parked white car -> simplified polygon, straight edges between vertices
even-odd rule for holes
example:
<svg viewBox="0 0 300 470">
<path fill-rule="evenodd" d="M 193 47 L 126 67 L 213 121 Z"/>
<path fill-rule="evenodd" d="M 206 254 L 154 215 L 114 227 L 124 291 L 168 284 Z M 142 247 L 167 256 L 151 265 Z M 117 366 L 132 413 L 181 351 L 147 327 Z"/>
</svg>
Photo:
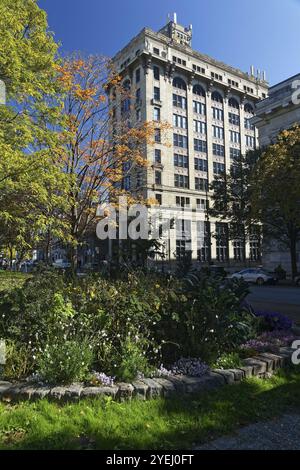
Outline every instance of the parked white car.
<svg viewBox="0 0 300 470">
<path fill-rule="evenodd" d="M 277 281 L 276 275 L 265 270 L 260 268 L 248 268 L 235 273 L 230 276 L 231 279 L 240 279 L 250 283 L 255 283 L 259 285 L 268 284 L 276 284 L 278 280 Z"/>
<path fill-rule="evenodd" d="M 53 263 L 53 267 L 62 269 L 66 269 L 71 267 L 71 263 L 68 262 L 62 259 L 58 259 Z"/>
</svg>

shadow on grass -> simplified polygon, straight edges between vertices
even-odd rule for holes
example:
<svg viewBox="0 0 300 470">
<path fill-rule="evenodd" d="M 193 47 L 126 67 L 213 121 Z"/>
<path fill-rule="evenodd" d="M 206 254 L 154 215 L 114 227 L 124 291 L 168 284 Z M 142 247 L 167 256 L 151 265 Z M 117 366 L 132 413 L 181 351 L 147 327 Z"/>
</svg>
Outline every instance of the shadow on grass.
<svg viewBox="0 0 300 470">
<path fill-rule="evenodd" d="M 222 435 L 228 434 L 246 424 L 271 418 L 291 409 L 300 409 L 300 373 L 289 372 L 289 374 L 276 376 L 269 380 L 252 379 L 238 385 L 226 386 L 213 392 L 176 397 L 167 400 L 161 399 L 144 402 L 134 400 L 130 403 L 117 403 L 109 401 L 98 400 L 60 406 L 44 401 L 33 404 L 24 404 L 11 409 L 7 414 L 9 418 L 7 422 L 0 417 L 0 427 L 6 426 L 13 431 L 19 427 L 26 431 L 17 441 L 9 440 L 9 434 L 2 439 L 2 448 L 36 449 L 104 449 L 108 450 L 129 449 L 190 449 L 193 444 L 200 444 Z"/>
</svg>

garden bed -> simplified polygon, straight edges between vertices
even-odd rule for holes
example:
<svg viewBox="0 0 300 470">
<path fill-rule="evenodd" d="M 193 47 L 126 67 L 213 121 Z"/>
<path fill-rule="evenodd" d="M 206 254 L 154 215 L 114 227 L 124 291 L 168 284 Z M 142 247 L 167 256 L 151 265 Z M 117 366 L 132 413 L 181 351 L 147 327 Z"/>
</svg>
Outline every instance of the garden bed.
<svg viewBox="0 0 300 470">
<path fill-rule="evenodd" d="M 191 273 L 190 277 L 169 279 L 163 276 L 132 272 L 119 279 L 113 279 L 98 275 L 90 276 L 83 279 L 70 278 L 53 271 L 47 271 L 32 276 L 21 286 L 5 290 L 0 296 L 0 338 L 5 342 L 6 358 L 0 373 L 0 395 L 3 400 L 35 399 L 47 397 L 51 399 L 65 401 L 104 395 L 120 401 L 136 397 L 142 400 L 157 397 L 164 397 L 177 393 L 190 393 L 216 388 L 225 384 L 232 384 L 252 376 L 264 377 L 282 366 L 292 343 L 297 338 L 292 329 L 292 323 L 288 318 L 273 312 L 253 313 L 246 303 L 247 286 L 242 283 L 213 278 L 204 273 Z"/>
<path fill-rule="evenodd" d="M 49 387 L 44 385 L 42 386 L 32 383 L 18 383 L 0 382 L 0 400 L 7 402 L 25 400 L 36 400 L 46 398 L 57 401 L 76 401 L 80 399 L 107 396 L 119 401 L 130 400 L 133 398 L 144 400 L 162 397 L 169 397 L 175 393 L 180 394 L 187 394 L 214 389 L 227 384 L 231 385 L 241 382 L 243 379 L 253 377 L 265 378 L 271 375 L 279 369 L 291 363 L 291 356 L 295 350 L 288 348 L 280 348 L 280 351 L 276 354 L 266 352 L 250 358 L 244 359 L 241 367 L 234 369 L 214 369 L 205 373 L 202 377 L 195 377 L 180 375 L 172 375 L 165 378 L 141 378 L 131 383 L 117 383 L 113 386 L 101 387 L 84 386 L 83 384 L 73 384 L 69 386 L 61 386 Z"/>
</svg>

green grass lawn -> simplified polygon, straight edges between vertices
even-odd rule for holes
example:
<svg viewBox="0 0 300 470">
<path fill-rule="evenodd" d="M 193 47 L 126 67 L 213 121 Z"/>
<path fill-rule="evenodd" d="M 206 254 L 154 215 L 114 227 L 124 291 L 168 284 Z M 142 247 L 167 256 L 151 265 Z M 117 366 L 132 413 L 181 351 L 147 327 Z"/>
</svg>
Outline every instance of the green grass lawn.
<svg viewBox="0 0 300 470">
<path fill-rule="evenodd" d="M 22 286 L 25 281 L 30 275 L 24 273 L 7 271 L 0 270 L 0 293 L 5 291 L 9 291 L 15 287 Z"/>
<path fill-rule="evenodd" d="M 283 412 L 300 409 L 300 371 L 282 372 L 268 380 L 250 379 L 238 385 L 226 386 L 213 392 L 164 400 L 160 399 L 143 402 L 134 400 L 127 403 L 118 403 L 108 400 L 83 401 L 77 404 L 59 405 L 44 400 L 34 403 L 22 403 L 14 405 L 0 403 L 0 449 L 116 449 L 190 449 L 194 443 L 200 444 L 212 438 L 229 433 L 243 425 L 279 415 Z"/>
</svg>

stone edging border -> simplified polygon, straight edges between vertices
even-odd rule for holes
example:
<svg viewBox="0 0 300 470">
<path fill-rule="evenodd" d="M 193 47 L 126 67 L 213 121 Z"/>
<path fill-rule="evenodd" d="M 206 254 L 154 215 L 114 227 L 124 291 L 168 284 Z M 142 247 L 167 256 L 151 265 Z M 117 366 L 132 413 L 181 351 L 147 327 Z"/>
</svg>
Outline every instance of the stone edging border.
<svg viewBox="0 0 300 470">
<path fill-rule="evenodd" d="M 111 387 L 99 386 L 101 387 L 86 387 L 81 384 L 75 384 L 68 386 L 63 386 L 49 387 L 26 383 L 13 383 L 0 381 L 0 400 L 6 402 L 14 402 L 22 400 L 36 400 L 44 398 L 55 401 L 67 402 L 87 398 L 92 398 L 104 396 L 109 396 L 116 400 L 121 401 L 130 400 L 133 398 L 144 400 L 161 397 L 168 397 L 175 393 L 182 394 L 186 394 L 210 390 L 228 384 L 234 384 L 239 383 L 245 378 L 254 376 L 262 378 L 270 376 L 277 370 L 288 365 L 291 360 L 291 356 L 294 351 L 291 347 L 280 348 L 279 353 L 261 353 L 254 357 L 242 360 L 243 366 L 239 368 L 226 370 L 216 369 L 210 371 L 201 377 L 179 376 L 170 376 L 166 378 L 146 378 L 137 380 L 132 383 L 118 383 Z"/>
</svg>

